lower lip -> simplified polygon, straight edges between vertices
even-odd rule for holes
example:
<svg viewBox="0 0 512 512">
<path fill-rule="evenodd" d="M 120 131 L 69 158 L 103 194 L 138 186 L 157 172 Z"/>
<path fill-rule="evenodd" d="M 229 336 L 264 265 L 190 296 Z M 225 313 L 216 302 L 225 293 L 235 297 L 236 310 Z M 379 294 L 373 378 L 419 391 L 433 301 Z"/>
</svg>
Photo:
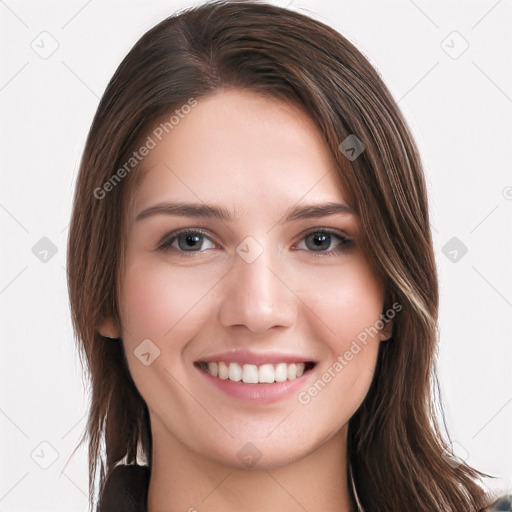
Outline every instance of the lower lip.
<svg viewBox="0 0 512 512">
<path fill-rule="evenodd" d="M 296 379 L 280 382 L 257 384 L 248 384 L 241 381 L 232 381 L 228 379 L 222 379 L 213 376 L 201 368 L 197 368 L 211 384 L 215 386 L 226 394 L 252 404 L 268 404 L 276 402 L 298 393 L 313 372 L 314 368 L 306 372 Z"/>
</svg>

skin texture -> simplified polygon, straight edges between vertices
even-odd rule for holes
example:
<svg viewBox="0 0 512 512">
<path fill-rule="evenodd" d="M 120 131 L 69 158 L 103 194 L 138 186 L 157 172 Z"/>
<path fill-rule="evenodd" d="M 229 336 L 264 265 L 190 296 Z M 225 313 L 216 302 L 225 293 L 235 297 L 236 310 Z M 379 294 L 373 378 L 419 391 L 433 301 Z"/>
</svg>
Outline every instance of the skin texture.
<svg viewBox="0 0 512 512">
<path fill-rule="evenodd" d="M 122 338 L 132 378 L 149 408 L 153 443 L 153 465 L 148 497 L 148 512 L 201 511 L 323 510 L 350 511 L 346 466 L 346 425 L 365 397 L 373 376 L 380 342 L 391 335 L 383 331 L 374 337 L 306 404 L 300 402 L 296 393 L 270 404 L 247 403 L 218 390 L 193 363 L 216 353 L 246 349 L 260 354 L 276 351 L 303 357 L 318 364 L 304 376 L 300 392 L 309 389 L 349 348 L 359 334 L 377 322 L 384 308 L 384 289 L 372 272 L 358 243 L 360 229 L 357 216 L 345 213 L 279 223 L 289 207 L 328 202 L 348 204 L 334 172 L 335 162 L 313 121 L 297 107 L 247 91 L 226 90 L 204 98 L 152 149 L 143 161 L 144 175 L 129 215 L 129 227 L 120 308 L 121 327 L 107 319 L 99 328 L 103 335 Z M 181 201 L 222 205 L 236 214 L 232 221 L 158 214 L 135 220 L 140 212 L 163 201 Z M 157 248 L 172 231 L 183 228 L 200 229 L 208 234 L 192 252 L 181 251 L 176 238 L 166 250 Z M 160 355 L 146 367 L 133 351 L 147 338 L 160 350 Z M 248 235 L 258 242 L 261 254 L 250 264 L 235 251 Z M 334 235 L 317 251 L 310 234 L 323 227 L 352 241 L 346 246 Z M 236 455 L 247 442 L 262 456 L 251 469 Z M 253 241 L 249 251 L 259 250 Z"/>
</svg>

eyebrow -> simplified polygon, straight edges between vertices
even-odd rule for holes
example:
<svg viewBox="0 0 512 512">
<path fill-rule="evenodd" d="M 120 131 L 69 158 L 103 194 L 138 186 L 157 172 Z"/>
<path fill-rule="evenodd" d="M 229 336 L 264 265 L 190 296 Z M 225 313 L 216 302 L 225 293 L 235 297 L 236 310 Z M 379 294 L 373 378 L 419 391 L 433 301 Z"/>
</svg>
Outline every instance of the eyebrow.
<svg viewBox="0 0 512 512">
<path fill-rule="evenodd" d="M 160 214 L 191 217 L 211 217 L 225 221 L 233 221 L 236 217 L 232 212 L 223 206 L 214 204 L 175 202 L 162 202 L 143 210 L 136 216 L 136 221 L 142 220 L 154 215 Z M 344 214 L 355 215 L 354 209 L 347 205 L 341 203 L 327 202 L 328 203 L 311 204 L 295 206 L 288 209 L 285 213 L 280 223 L 321 217 L 338 214 Z"/>
</svg>

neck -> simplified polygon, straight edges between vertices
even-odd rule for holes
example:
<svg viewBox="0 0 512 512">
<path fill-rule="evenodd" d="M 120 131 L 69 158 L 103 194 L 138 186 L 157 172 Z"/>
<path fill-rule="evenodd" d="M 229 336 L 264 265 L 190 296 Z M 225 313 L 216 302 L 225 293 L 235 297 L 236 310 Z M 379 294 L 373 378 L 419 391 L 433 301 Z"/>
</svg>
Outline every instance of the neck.
<svg viewBox="0 0 512 512">
<path fill-rule="evenodd" d="M 153 433 L 153 446 L 151 476 L 148 491 L 148 512 L 201 512 L 205 510 L 212 512 L 238 512 L 242 509 L 247 512 L 259 512 L 269 510 L 285 510 L 289 512 L 303 512 L 307 510 L 326 510 L 334 512 L 355 512 L 349 496 L 346 463 L 346 442 L 347 426 L 308 456 L 279 467 L 256 469 L 241 469 L 219 463 L 190 450 L 166 432 L 155 429 Z"/>
</svg>

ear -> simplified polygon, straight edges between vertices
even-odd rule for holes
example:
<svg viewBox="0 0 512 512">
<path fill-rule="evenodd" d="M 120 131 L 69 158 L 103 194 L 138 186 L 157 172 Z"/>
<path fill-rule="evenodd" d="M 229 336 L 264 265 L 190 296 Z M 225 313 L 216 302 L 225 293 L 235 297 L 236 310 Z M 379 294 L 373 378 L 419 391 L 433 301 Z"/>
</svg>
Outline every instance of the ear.
<svg viewBox="0 0 512 512">
<path fill-rule="evenodd" d="M 381 316 L 381 320 L 384 325 L 380 331 L 379 336 L 381 341 L 387 341 L 391 339 L 393 334 L 394 320 L 397 312 L 401 311 L 402 307 L 397 301 L 395 294 L 392 290 L 386 296 L 384 303 L 383 311 Z"/>
<path fill-rule="evenodd" d="M 381 330 L 380 333 L 380 337 L 381 341 L 387 341 L 392 337 L 393 331 L 393 326 L 394 320 L 392 319 L 387 319 L 387 321 L 383 320 L 384 326 Z"/>
<path fill-rule="evenodd" d="M 121 335 L 120 329 L 112 317 L 107 317 L 97 326 L 97 330 L 102 337 L 113 339 L 120 339 Z"/>
</svg>

